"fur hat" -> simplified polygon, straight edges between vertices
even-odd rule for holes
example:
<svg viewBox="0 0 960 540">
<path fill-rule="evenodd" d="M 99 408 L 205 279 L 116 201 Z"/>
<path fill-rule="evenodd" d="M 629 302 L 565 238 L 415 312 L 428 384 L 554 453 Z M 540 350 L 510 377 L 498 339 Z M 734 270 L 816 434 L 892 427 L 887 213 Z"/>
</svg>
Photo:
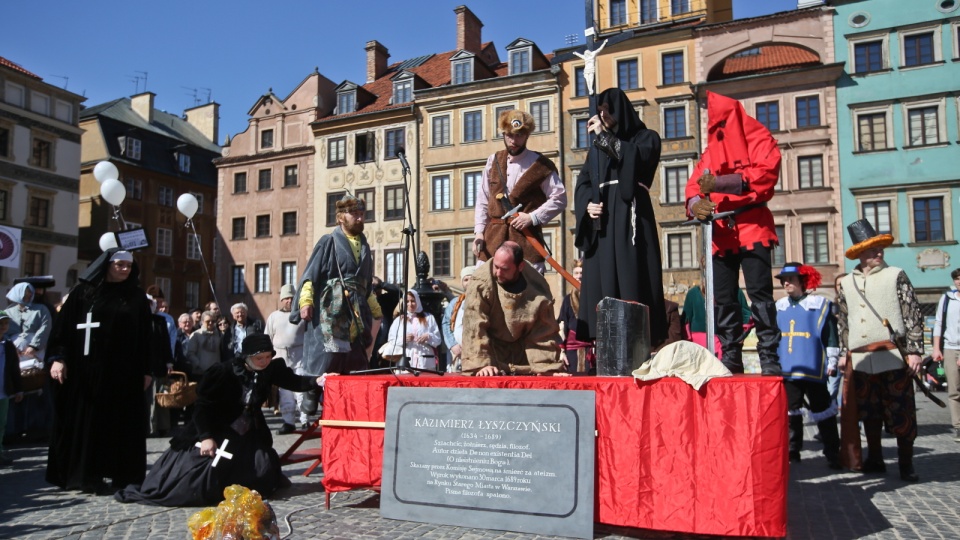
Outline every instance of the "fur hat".
<svg viewBox="0 0 960 540">
<path fill-rule="evenodd" d="M 242 356 L 246 357 L 269 351 L 272 355 L 276 354 L 269 336 L 265 334 L 256 333 L 248 335 L 243 339 L 241 352 Z"/>
<path fill-rule="evenodd" d="M 853 260 L 858 259 L 861 253 L 866 250 L 872 248 L 878 248 L 882 249 L 891 245 L 894 240 L 893 236 L 889 234 L 878 234 L 868 220 L 861 219 L 854 222 L 847 227 L 853 245 L 847 250 L 845 254 L 848 259 Z"/>
<path fill-rule="evenodd" d="M 515 135 L 524 133 L 529 135 L 535 128 L 534 119 L 530 114 L 524 111 L 514 110 L 508 110 L 500 114 L 498 125 L 500 132 Z"/>
<path fill-rule="evenodd" d="M 343 196 L 336 204 L 336 210 L 337 214 L 351 212 L 355 210 L 365 211 L 365 201 L 354 196 L 348 193 Z"/>
</svg>

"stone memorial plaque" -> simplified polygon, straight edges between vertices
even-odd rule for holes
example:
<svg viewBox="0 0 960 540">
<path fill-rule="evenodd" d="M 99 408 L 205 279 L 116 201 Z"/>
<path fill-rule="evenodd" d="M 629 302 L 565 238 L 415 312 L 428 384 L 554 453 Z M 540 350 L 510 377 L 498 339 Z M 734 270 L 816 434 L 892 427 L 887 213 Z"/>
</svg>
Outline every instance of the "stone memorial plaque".
<svg viewBox="0 0 960 540">
<path fill-rule="evenodd" d="M 595 391 L 527 390 L 399 387 L 388 390 L 381 501 L 381 515 L 388 518 L 460 526 L 586 538 L 593 538 L 595 443 Z"/>
</svg>

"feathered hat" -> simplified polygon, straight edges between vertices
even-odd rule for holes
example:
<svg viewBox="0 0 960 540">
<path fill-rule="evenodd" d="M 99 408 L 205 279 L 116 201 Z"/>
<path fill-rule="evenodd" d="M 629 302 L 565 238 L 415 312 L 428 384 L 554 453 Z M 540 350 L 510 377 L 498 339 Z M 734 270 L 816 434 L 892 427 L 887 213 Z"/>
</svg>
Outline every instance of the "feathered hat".
<svg viewBox="0 0 960 540">
<path fill-rule="evenodd" d="M 805 290 L 813 290 L 819 287 L 822 282 L 822 276 L 816 269 L 811 266 L 796 262 L 790 262 L 785 264 L 781 272 L 774 277 L 781 280 L 786 277 L 795 276 L 799 276 L 802 284 Z"/>
<path fill-rule="evenodd" d="M 508 133 L 512 135 L 516 135 L 522 133 L 530 134 L 534 130 L 535 126 L 533 117 L 528 113 L 524 111 L 514 110 L 508 110 L 500 114 L 498 124 L 499 130 L 503 133 Z"/>
<path fill-rule="evenodd" d="M 889 234 L 878 234 L 868 220 L 861 219 L 854 222 L 847 227 L 853 245 L 847 250 L 845 254 L 848 259 L 853 260 L 858 259 L 861 253 L 866 250 L 872 248 L 884 248 L 890 246 L 894 240 L 893 236 Z"/>
</svg>

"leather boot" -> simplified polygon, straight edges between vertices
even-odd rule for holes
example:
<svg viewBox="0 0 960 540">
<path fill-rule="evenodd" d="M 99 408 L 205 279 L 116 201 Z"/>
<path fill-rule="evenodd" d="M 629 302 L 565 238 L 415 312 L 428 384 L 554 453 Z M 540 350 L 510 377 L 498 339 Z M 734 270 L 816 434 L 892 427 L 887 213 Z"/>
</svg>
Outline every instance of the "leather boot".
<svg viewBox="0 0 960 540">
<path fill-rule="evenodd" d="M 912 482 L 916 482 L 920 479 L 913 467 L 913 461 L 914 445 L 913 441 L 903 437 L 897 437 L 898 455 L 898 460 L 900 476 L 903 481 Z"/>
<path fill-rule="evenodd" d="M 801 462 L 800 452 L 803 444 L 803 415 L 792 415 L 788 417 L 789 445 L 789 462 Z"/>
<path fill-rule="evenodd" d="M 824 447 L 823 453 L 827 460 L 829 469 L 838 470 L 842 469 L 839 458 L 840 439 L 835 415 L 821 421 L 817 424 L 820 437 Z"/>
<path fill-rule="evenodd" d="M 739 303 L 731 304 L 718 304 L 715 309 L 717 333 L 722 349 L 721 361 L 733 374 L 740 374 L 744 373 L 742 354 L 743 340 L 743 327 L 741 307 Z M 708 344 L 709 349 L 714 344 Z"/>
<path fill-rule="evenodd" d="M 861 470 L 864 473 L 883 473 L 887 471 L 882 456 L 882 445 L 881 441 L 883 424 L 882 420 L 876 420 L 872 419 L 863 421 L 864 429 L 868 445 L 868 452 L 867 457 L 863 462 Z"/>
<path fill-rule="evenodd" d="M 777 321 L 776 302 L 754 302 L 751 307 L 753 313 L 758 341 L 757 350 L 763 375 L 780 376 L 782 375 L 778 352 L 781 335 Z"/>
</svg>

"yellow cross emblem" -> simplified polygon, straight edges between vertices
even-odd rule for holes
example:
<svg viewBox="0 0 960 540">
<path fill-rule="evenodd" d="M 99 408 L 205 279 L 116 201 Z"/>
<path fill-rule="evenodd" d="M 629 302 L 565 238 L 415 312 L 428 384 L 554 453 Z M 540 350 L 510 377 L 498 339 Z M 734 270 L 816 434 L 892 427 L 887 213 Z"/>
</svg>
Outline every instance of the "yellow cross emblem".
<svg viewBox="0 0 960 540">
<path fill-rule="evenodd" d="M 794 337 L 799 337 L 810 338 L 811 334 L 808 332 L 795 332 L 794 330 L 796 321 L 791 319 L 790 324 L 790 331 L 782 334 L 789 337 L 788 344 L 788 353 L 792 353 L 792 342 Z"/>
</svg>

